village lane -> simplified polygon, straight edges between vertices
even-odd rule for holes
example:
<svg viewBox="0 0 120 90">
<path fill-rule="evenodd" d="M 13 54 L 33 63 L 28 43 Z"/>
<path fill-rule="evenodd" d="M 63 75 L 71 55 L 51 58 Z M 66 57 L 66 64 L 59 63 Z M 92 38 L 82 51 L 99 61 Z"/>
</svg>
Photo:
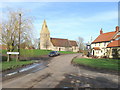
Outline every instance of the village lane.
<svg viewBox="0 0 120 90">
<path fill-rule="evenodd" d="M 65 87 L 65 84 L 63 85 L 59 85 L 62 80 L 63 82 L 66 78 L 66 75 L 71 75 L 70 79 L 71 78 L 76 79 L 72 77 L 75 76 L 81 79 L 81 81 L 79 79 L 79 82 L 85 82 L 81 87 L 86 87 L 86 85 L 89 85 L 89 87 L 95 87 L 102 88 L 100 87 L 106 88 L 110 88 L 108 87 L 114 88 L 118 88 L 118 75 L 111 74 L 99 72 L 93 71 L 88 70 L 83 68 L 79 68 L 75 66 L 72 65 L 71 62 L 73 58 L 79 55 L 81 56 L 81 54 L 71 54 L 67 55 L 61 55 L 53 58 L 49 64 L 48 63 L 48 67 L 40 71 L 23 76 L 16 79 L 8 80 L 10 81 L 3 82 L 3 88 L 51 88 L 60 87 L 64 88 Z M 70 85 L 66 85 L 67 86 L 71 87 Z M 66 81 L 66 84 L 70 84 L 68 83 Z M 70 81 L 70 83 L 74 83 L 72 82 Z M 90 82 L 86 81 L 89 80 Z M 85 80 L 82 80 L 83 79 Z M 92 85 L 93 84 L 95 85 Z"/>
<path fill-rule="evenodd" d="M 61 81 L 63 78 L 64 80 L 64 75 L 65 73 L 73 71 L 72 69 L 73 67 L 71 64 L 72 59 L 80 54 L 70 54 L 68 55 L 61 55 L 53 58 L 49 64 L 48 63 L 48 67 L 40 71 L 33 73 L 28 74 L 24 76 L 20 77 L 19 78 L 10 80 L 3 82 L 2 87 L 5 88 L 26 88 L 37 87 L 37 84 L 42 83 L 41 88 L 44 87 L 47 87 L 45 86 L 44 85 L 44 83 L 43 81 L 48 79 L 49 78 L 54 79 L 52 80 L 57 79 L 58 79 L 58 83 L 55 83 L 55 85 L 53 85 L 52 84 L 52 88 L 54 86 L 58 84 L 60 80 Z M 47 83 L 45 85 L 50 84 L 49 83 L 49 82 Z M 53 81 L 53 84 L 54 84 L 54 83 Z"/>
</svg>

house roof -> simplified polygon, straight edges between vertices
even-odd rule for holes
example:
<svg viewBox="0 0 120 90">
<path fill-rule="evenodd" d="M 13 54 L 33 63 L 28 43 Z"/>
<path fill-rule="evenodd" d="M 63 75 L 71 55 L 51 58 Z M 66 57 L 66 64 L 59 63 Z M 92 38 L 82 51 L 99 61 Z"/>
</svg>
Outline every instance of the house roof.
<svg viewBox="0 0 120 90">
<path fill-rule="evenodd" d="M 113 38 L 114 39 L 116 39 L 120 37 L 120 35 L 118 35 Z"/>
<path fill-rule="evenodd" d="M 72 46 L 78 46 L 76 41 L 70 40 L 69 41 Z"/>
<path fill-rule="evenodd" d="M 69 40 L 67 39 L 55 38 L 51 38 L 51 41 L 54 46 L 61 47 L 66 47 L 77 46 L 77 45 L 76 41 Z"/>
<path fill-rule="evenodd" d="M 0 49 L 6 50 L 7 49 L 7 45 L 0 45 Z"/>
<path fill-rule="evenodd" d="M 67 40 L 69 39 L 65 39 L 55 38 L 51 38 L 51 41 L 54 46 L 65 47 L 70 47 L 71 46 L 69 41 Z"/>
<path fill-rule="evenodd" d="M 116 40 L 108 44 L 107 47 L 120 47 L 120 39 L 118 40 Z"/>
<path fill-rule="evenodd" d="M 98 36 L 92 43 L 101 42 L 108 41 L 112 40 L 112 39 L 117 32 L 114 31 L 114 32 L 103 33 Z"/>
<path fill-rule="evenodd" d="M 93 47 L 94 50 L 102 50 L 98 47 Z"/>
</svg>

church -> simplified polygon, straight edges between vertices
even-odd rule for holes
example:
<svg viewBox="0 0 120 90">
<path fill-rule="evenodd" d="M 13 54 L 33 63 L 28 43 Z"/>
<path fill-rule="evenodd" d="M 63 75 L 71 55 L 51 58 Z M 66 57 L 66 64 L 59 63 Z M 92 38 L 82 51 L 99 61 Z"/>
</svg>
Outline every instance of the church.
<svg viewBox="0 0 120 90">
<path fill-rule="evenodd" d="M 48 50 L 59 51 L 69 51 L 78 52 L 79 50 L 78 46 L 76 41 L 72 40 L 65 39 L 61 38 L 52 38 L 50 37 L 50 33 L 47 25 L 45 20 L 44 20 L 40 34 L 40 49 Z"/>
</svg>

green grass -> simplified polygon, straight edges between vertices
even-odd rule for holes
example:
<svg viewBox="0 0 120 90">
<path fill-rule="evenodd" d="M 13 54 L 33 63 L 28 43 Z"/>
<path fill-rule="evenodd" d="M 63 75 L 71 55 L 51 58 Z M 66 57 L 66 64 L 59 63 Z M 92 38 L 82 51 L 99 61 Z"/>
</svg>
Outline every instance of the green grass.
<svg viewBox="0 0 120 90">
<path fill-rule="evenodd" d="M 0 66 L 2 66 L 2 70 L 14 69 L 22 66 L 25 65 L 34 63 L 34 61 L 32 60 L 20 61 L 16 61 L 16 59 L 12 58 L 13 59 L 9 62 L 4 61 L 0 63 Z"/>
<path fill-rule="evenodd" d="M 12 60 L 10 62 L 6 62 L 7 60 L 6 54 L 7 56 L 6 52 L 7 54 L 7 50 L 0 50 L 0 54 L 1 53 L 6 56 L 2 56 L 2 61 L 4 61 L 0 63 L 1 66 L 2 64 L 2 70 L 13 69 L 20 67 L 24 65 L 30 64 L 34 62 L 31 60 L 30 62 L 29 60 L 25 61 L 20 61 L 16 62 L 16 61 L 13 57 Z M 21 56 L 24 57 L 38 57 L 43 55 L 47 55 L 52 51 L 50 50 L 45 50 L 33 49 L 27 50 L 29 49 L 21 49 L 20 52 Z M 60 51 L 61 54 L 71 54 L 75 52 L 64 51 Z"/>
<path fill-rule="evenodd" d="M 52 51 L 48 50 L 42 50 L 36 49 L 26 50 L 22 49 L 21 52 L 21 56 L 28 57 L 36 57 L 44 55 L 47 55 Z"/>
<path fill-rule="evenodd" d="M 95 68 L 103 69 L 116 70 L 116 71 L 120 70 L 120 68 L 118 68 L 119 63 L 120 65 L 120 60 L 116 59 L 93 59 L 79 58 L 75 58 L 73 61 L 74 63 L 82 65 L 89 66 Z"/>
<path fill-rule="evenodd" d="M 21 56 L 26 57 L 35 57 L 43 55 L 48 55 L 49 52 L 51 52 L 51 50 L 46 50 L 32 49 L 28 50 L 30 49 L 21 49 L 20 52 Z M 6 55 L 5 54 L 8 52 L 6 50 L 2 50 L 2 54 Z M 15 49 L 15 51 L 16 51 L 16 50 Z"/>
<path fill-rule="evenodd" d="M 29 49 L 21 49 L 20 52 L 21 56 L 26 57 L 36 57 L 44 55 L 48 55 L 51 51 L 52 50 L 45 50 L 33 49 L 27 50 Z M 76 52 L 66 51 L 58 51 L 62 54 L 74 54 Z M 2 50 L 2 54 L 5 55 L 6 55 L 7 51 L 6 50 Z"/>
<path fill-rule="evenodd" d="M 65 51 L 58 51 L 62 54 L 73 54 L 77 52 Z"/>
</svg>

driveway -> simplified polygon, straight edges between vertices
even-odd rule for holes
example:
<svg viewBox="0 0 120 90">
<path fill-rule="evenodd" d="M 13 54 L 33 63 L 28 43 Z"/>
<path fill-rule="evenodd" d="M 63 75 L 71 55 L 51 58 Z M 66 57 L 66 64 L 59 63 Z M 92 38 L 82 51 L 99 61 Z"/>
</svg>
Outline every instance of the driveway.
<svg viewBox="0 0 120 90">
<path fill-rule="evenodd" d="M 3 82 L 3 88 L 46 88 L 65 87 L 76 87 L 76 82 L 79 84 L 77 87 L 95 87 L 99 86 L 100 87 L 104 86 L 103 88 L 109 87 L 113 88 L 117 88 L 118 86 L 118 76 L 116 75 L 104 73 L 93 71 L 88 70 L 83 68 L 76 67 L 71 64 L 72 59 L 77 56 L 79 55 L 82 56 L 79 54 L 70 54 L 68 55 L 63 55 L 55 57 L 54 57 L 48 65 L 48 67 L 40 71 L 34 73 L 30 73 L 21 77 L 20 77 Z M 83 82 L 85 83 L 80 83 Z M 94 85 L 95 84 L 97 85 Z"/>
</svg>

